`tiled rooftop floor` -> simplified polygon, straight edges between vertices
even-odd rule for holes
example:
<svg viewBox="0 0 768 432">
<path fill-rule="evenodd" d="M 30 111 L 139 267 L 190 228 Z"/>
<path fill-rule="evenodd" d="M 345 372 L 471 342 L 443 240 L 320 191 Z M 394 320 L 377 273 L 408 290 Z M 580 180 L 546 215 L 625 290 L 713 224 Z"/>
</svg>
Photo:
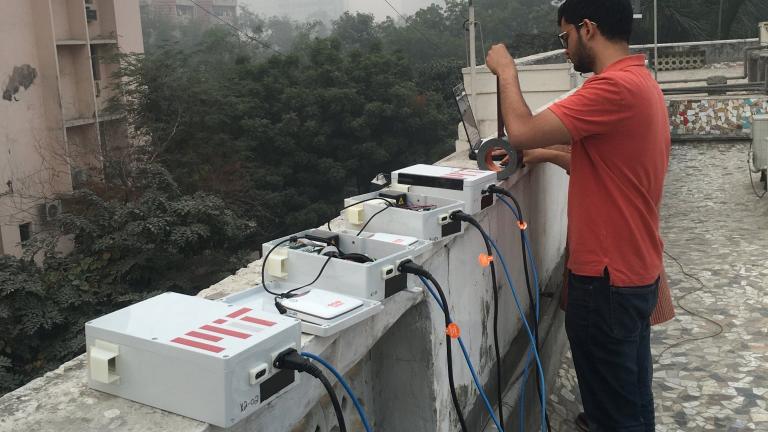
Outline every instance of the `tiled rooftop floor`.
<svg viewBox="0 0 768 432">
<path fill-rule="evenodd" d="M 706 337 L 718 332 L 718 327 L 677 308 L 678 317 L 674 321 L 654 328 L 652 334 L 652 347 L 656 361 L 654 368 L 654 391 L 656 399 L 657 432 L 684 431 L 768 431 L 768 290 L 768 199 L 758 200 L 751 189 L 746 163 L 748 143 L 691 143 L 674 145 L 662 212 L 662 229 L 667 251 L 678 258 L 688 273 L 701 279 L 706 288 L 683 298 L 683 306 L 695 312 L 709 317 L 722 324 L 724 332 L 716 337 L 686 342 L 669 349 L 659 358 L 664 349 L 685 339 Z M 575 374 L 569 352 L 560 370 L 558 380 L 552 391 L 550 412 L 553 432 L 568 432 L 576 430 L 573 421 L 580 408 Z M 698 283 L 684 275 L 674 261 L 666 257 L 665 261 L 674 297 L 678 299 L 700 288 Z"/>
</svg>

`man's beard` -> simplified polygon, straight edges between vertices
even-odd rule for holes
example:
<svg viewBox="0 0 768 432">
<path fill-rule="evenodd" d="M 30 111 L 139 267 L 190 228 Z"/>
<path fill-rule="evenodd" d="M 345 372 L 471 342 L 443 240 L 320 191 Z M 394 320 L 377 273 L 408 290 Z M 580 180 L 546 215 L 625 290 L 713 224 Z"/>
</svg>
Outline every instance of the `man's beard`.
<svg viewBox="0 0 768 432">
<path fill-rule="evenodd" d="M 573 61 L 574 70 L 580 73 L 585 74 L 594 72 L 594 61 L 587 56 L 582 55 L 575 59 Z"/>
<path fill-rule="evenodd" d="M 575 71 L 584 74 L 593 73 L 595 68 L 595 61 L 593 53 L 584 44 L 580 34 L 578 34 L 579 43 L 577 52 L 575 52 L 572 61 Z"/>
</svg>

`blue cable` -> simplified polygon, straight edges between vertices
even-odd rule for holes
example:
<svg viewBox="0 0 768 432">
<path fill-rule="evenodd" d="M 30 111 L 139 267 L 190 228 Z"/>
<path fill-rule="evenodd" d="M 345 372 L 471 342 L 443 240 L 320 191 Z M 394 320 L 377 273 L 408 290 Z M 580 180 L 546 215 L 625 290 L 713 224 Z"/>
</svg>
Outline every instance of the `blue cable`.
<svg viewBox="0 0 768 432">
<path fill-rule="evenodd" d="M 538 300 L 539 292 L 539 280 L 537 268 L 531 246 L 525 231 L 523 231 L 522 235 L 525 245 L 529 259 L 529 263 L 531 264 L 534 282 L 534 287 L 536 288 L 537 298 L 536 307 L 537 305 L 537 319 L 539 315 L 539 304 Z M 506 199 L 502 196 L 498 196 L 496 197 L 510 209 L 517 220 L 520 220 L 520 217 L 515 207 Z"/>
<path fill-rule="evenodd" d="M 522 231 L 522 239 L 528 255 L 532 270 L 534 282 L 534 286 L 536 293 L 536 301 L 535 310 L 537 321 L 540 319 L 540 294 L 538 273 L 534 257 L 531 246 L 525 231 Z M 524 411 L 525 389 L 529 374 L 529 370 L 531 359 L 531 351 L 529 351 L 524 370 L 522 385 L 521 384 L 520 407 L 521 414 L 520 419 L 520 428 L 521 432 L 524 432 Z M 520 220 L 520 216 L 515 207 L 513 207 L 509 201 L 502 196 L 497 196 L 497 198 L 509 208 L 517 220 Z"/>
<path fill-rule="evenodd" d="M 458 341 L 462 351 L 463 355 L 471 373 L 475 385 L 478 390 L 489 413 L 494 423 L 499 431 L 504 432 L 504 429 L 502 429 L 493 409 L 481 384 L 478 376 L 472 363 L 468 352 L 461 337 L 459 336 Z M 436 292 L 427 279 L 422 276 L 418 276 L 442 310 L 445 308 Z"/>
<path fill-rule="evenodd" d="M 529 350 L 527 354 L 527 357 L 522 377 L 519 401 L 519 422 L 520 432 L 525 432 L 525 393 L 528 380 L 530 363 L 531 363 L 531 351 Z M 501 195 L 497 195 L 497 199 L 503 202 L 511 211 L 517 220 L 521 219 L 519 214 L 515 208 Z M 537 288 L 537 298 L 535 307 L 538 308 L 538 297 L 539 293 Z M 534 269 L 534 281 L 537 278 Z M 536 312 L 538 321 L 538 309 Z M 530 255 L 530 250 L 526 248 Z M 538 287 L 537 283 L 533 284 Z M 525 236 L 524 231 L 522 236 Z"/>
<path fill-rule="evenodd" d="M 541 424 L 542 432 L 546 432 L 546 383 L 543 373 L 543 369 L 536 345 L 534 336 L 529 326 L 518 297 L 510 274 L 502 253 L 494 241 L 485 233 L 480 232 L 489 242 L 495 251 L 504 270 L 505 276 L 510 287 L 516 307 L 521 317 L 522 323 L 531 342 L 533 353 L 537 362 L 542 391 L 541 398 Z"/>
<path fill-rule="evenodd" d="M 534 256 L 533 255 L 529 240 L 525 232 L 523 230 L 522 236 L 528 255 L 532 270 L 534 282 L 534 288 L 536 291 L 536 312 L 537 322 L 540 320 L 540 294 L 538 274 Z M 531 353 L 529 350 L 526 363 L 523 383 L 527 383 L 529 374 L 529 369 L 531 361 Z M 522 409 L 522 401 L 524 401 L 525 385 L 522 386 L 521 393 L 521 411 Z M 521 432 L 524 432 L 524 426 L 521 419 Z"/>
<path fill-rule="evenodd" d="M 326 367 L 336 378 L 341 384 L 352 400 L 362 422 L 366 432 L 371 432 L 373 431 L 367 419 L 364 411 L 358 399 L 355 395 L 351 388 L 340 373 L 329 363 L 320 357 L 314 354 L 306 352 L 299 353 L 304 357 L 314 360 Z"/>
</svg>

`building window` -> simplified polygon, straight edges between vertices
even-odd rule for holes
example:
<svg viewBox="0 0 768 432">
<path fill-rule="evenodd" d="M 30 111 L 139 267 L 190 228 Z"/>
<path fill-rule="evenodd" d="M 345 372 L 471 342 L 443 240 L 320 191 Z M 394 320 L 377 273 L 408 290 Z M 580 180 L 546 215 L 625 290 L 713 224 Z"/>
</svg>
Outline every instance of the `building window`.
<svg viewBox="0 0 768 432">
<path fill-rule="evenodd" d="M 234 18 L 236 14 L 236 8 L 232 6 L 214 6 L 213 11 L 216 16 L 228 18 Z"/>
<path fill-rule="evenodd" d="M 101 69 L 100 58 L 98 52 L 98 47 L 94 45 L 90 45 L 93 76 L 94 81 L 101 81 Z"/>
<path fill-rule="evenodd" d="M 177 5 L 176 8 L 177 16 L 182 17 L 190 17 L 190 18 L 194 16 L 194 8 L 193 6 L 181 5 Z"/>
<path fill-rule="evenodd" d="M 31 223 L 25 223 L 19 225 L 20 240 L 23 243 L 31 239 Z"/>
</svg>

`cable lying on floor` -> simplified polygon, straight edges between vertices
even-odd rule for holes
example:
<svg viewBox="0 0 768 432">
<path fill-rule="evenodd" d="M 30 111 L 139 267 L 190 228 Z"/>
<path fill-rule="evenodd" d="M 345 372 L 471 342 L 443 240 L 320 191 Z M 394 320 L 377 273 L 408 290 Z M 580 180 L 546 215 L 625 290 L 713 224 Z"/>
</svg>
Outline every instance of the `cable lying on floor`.
<svg viewBox="0 0 768 432">
<path fill-rule="evenodd" d="M 716 337 L 723 333 L 724 330 L 723 325 L 716 321 L 701 314 L 695 312 L 683 305 L 682 301 L 689 296 L 695 294 L 699 293 L 707 288 L 703 281 L 697 277 L 692 275 L 686 271 L 681 262 L 674 256 L 668 252 L 664 251 L 665 254 L 677 264 L 683 274 L 687 277 L 698 282 L 700 286 L 699 288 L 689 292 L 677 299 L 677 305 L 689 314 L 706 321 L 716 326 L 717 330 L 706 336 L 689 338 L 670 344 L 657 355 L 656 362 L 659 362 L 665 353 L 671 349 L 686 343 L 703 340 Z"/>
</svg>

